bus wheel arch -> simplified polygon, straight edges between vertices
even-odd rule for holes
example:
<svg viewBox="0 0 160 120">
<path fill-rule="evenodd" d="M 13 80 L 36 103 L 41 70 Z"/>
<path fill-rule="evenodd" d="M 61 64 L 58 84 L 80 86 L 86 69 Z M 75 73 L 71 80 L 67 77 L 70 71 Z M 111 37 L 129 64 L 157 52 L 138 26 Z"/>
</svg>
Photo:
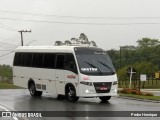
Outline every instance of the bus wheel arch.
<svg viewBox="0 0 160 120">
<path fill-rule="evenodd" d="M 75 86 L 71 83 L 67 83 L 65 87 L 65 95 L 68 100 L 72 102 L 75 102 L 80 98 L 76 96 L 76 91 Z"/>
<path fill-rule="evenodd" d="M 34 80 L 33 79 L 29 79 L 28 83 L 28 87 L 30 94 L 32 97 L 41 96 L 42 95 L 42 91 L 38 91 L 36 90 L 36 86 Z"/>
</svg>

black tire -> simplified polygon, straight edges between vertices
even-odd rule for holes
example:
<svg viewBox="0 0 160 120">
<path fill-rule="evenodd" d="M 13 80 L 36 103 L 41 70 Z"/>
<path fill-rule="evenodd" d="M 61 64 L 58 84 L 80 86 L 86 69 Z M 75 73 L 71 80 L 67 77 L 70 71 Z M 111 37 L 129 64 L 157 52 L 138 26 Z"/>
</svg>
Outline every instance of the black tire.
<svg viewBox="0 0 160 120">
<path fill-rule="evenodd" d="M 76 91 L 74 86 L 72 85 L 68 85 L 66 88 L 66 97 L 69 101 L 74 102 L 75 102 L 80 98 L 76 96 Z"/>
<path fill-rule="evenodd" d="M 57 97 L 58 100 L 62 100 L 65 99 L 65 95 L 62 95 L 58 94 Z"/>
<path fill-rule="evenodd" d="M 29 90 L 30 94 L 32 97 L 41 96 L 42 95 L 42 91 L 36 91 L 36 87 L 34 83 L 32 81 L 29 85 Z"/>
<path fill-rule="evenodd" d="M 99 97 L 99 98 L 102 102 L 106 102 L 111 99 L 111 96 L 102 96 L 104 97 Z"/>
<path fill-rule="evenodd" d="M 36 96 L 40 96 L 38 97 L 42 96 L 43 91 L 42 93 L 42 91 L 36 91 Z"/>
</svg>

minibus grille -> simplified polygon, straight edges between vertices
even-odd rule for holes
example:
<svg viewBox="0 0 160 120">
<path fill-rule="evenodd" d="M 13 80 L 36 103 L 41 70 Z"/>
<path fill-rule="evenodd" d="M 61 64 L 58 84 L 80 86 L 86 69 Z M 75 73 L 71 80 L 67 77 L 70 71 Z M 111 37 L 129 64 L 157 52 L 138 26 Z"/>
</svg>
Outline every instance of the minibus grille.
<svg viewBox="0 0 160 120">
<path fill-rule="evenodd" d="M 93 83 L 95 88 L 95 89 L 97 93 L 109 93 L 111 88 L 112 82 L 95 82 Z"/>
</svg>

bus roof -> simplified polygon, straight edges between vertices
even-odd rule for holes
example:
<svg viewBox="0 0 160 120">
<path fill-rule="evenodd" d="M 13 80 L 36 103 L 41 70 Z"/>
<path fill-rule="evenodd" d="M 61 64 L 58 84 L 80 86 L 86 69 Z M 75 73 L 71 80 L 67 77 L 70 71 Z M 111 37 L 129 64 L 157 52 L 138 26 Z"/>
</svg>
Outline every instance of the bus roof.
<svg viewBox="0 0 160 120">
<path fill-rule="evenodd" d="M 16 52 L 61 52 L 72 53 L 73 52 L 75 47 L 81 47 L 81 48 L 84 46 L 22 46 L 18 47 L 15 51 Z M 83 48 L 87 48 L 89 47 L 85 47 Z M 96 48 L 95 46 L 94 48 Z"/>
</svg>

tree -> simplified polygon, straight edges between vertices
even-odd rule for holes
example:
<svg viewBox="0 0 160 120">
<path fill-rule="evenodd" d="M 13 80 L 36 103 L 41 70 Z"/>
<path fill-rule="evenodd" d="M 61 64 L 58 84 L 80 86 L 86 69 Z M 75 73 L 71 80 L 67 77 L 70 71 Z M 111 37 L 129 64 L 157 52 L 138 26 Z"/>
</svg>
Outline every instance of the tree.
<svg viewBox="0 0 160 120">
<path fill-rule="evenodd" d="M 160 44 L 160 41 L 159 43 L 158 39 L 144 38 L 141 39 L 137 41 L 138 45 L 138 47 L 143 48 L 150 47 L 154 47 Z"/>
<path fill-rule="evenodd" d="M 118 70 L 120 67 L 120 54 L 118 50 L 112 49 L 107 51 L 113 62 L 116 69 Z"/>
<path fill-rule="evenodd" d="M 81 33 L 79 39 L 79 41 L 83 44 L 89 44 L 89 42 L 87 36 L 83 33 Z"/>
<path fill-rule="evenodd" d="M 56 41 L 55 44 L 55 46 L 59 46 L 63 44 L 62 43 L 61 41 Z"/>
<path fill-rule="evenodd" d="M 65 45 L 70 45 L 71 43 L 71 41 L 67 40 L 65 41 Z"/>
<path fill-rule="evenodd" d="M 153 70 L 154 72 L 153 68 L 154 70 L 153 65 L 151 62 L 144 61 L 140 61 L 142 62 L 138 62 L 133 65 L 140 74 L 145 74 L 150 75 L 152 72 Z"/>
<path fill-rule="evenodd" d="M 144 38 L 141 39 L 137 41 L 138 45 L 139 46 L 122 46 L 121 49 L 121 69 L 120 66 L 120 51 L 111 49 L 108 52 L 112 59 L 115 64 L 115 68 L 116 67 L 119 79 L 122 80 L 126 79 L 127 81 L 128 77 L 126 75 L 126 68 L 129 67 L 134 67 L 137 71 L 136 77 L 139 78 L 139 74 L 147 74 L 148 77 L 150 77 L 156 72 L 160 71 L 160 43 L 158 39 Z"/>
<path fill-rule="evenodd" d="M 94 46 L 97 47 L 96 43 L 94 41 L 90 41 L 89 45 L 90 43 L 90 46 Z"/>
<path fill-rule="evenodd" d="M 7 78 L 7 81 L 12 82 L 12 67 L 8 65 L 0 65 L 0 76 L 3 77 Z"/>
</svg>

